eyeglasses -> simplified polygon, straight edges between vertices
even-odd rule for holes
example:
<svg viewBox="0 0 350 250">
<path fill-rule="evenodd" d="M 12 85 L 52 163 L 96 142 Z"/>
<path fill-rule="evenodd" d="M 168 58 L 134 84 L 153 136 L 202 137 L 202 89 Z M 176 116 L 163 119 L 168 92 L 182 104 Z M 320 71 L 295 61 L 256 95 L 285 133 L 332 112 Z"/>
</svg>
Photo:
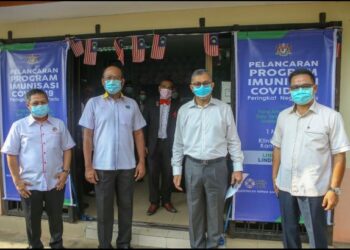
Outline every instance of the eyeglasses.
<svg viewBox="0 0 350 250">
<path fill-rule="evenodd" d="M 201 85 L 206 86 L 210 85 L 212 82 L 208 81 L 203 81 L 205 82 L 200 83 L 202 82 L 194 82 L 190 84 L 194 86 L 196 87 L 200 87 Z"/>
<path fill-rule="evenodd" d="M 310 83 L 304 83 L 306 84 L 298 85 L 292 85 L 290 86 L 290 90 L 296 90 L 302 88 L 309 88 L 314 86 L 314 84 Z"/>
<path fill-rule="evenodd" d="M 119 76 L 115 76 L 110 75 L 102 77 L 106 80 L 121 80 L 121 77 Z"/>
</svg>

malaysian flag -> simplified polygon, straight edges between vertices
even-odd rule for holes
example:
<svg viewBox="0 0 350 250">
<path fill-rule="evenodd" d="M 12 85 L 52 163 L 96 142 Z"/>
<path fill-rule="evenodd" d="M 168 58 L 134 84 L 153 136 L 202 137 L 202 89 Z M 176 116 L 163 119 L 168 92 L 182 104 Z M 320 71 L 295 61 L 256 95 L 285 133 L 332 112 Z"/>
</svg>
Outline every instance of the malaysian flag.
<svg viewBox="0 0 350 250">
<path fill-rule="evenodd" d="M 118 60 L 122 63 L 123 66 L 124 64 L 124 54 L 123 43 L 123 39 L 115 39 L 114 42 L 114 46 L 117 56 Z"/>
<path fill-rule="evenodd" d="M 97 41 L 95 41 L 91 39 L 87 39 L 85 42 L 85 49 L 84 60 L 84 64 L 91 65 L 96 65 L 97 49 Z"/>
<path fill-rule="evenodd" d="M 145 57 L 145 41 L 143 37 L 141 35 L 140 37 L 136 36 L 132 36 L 132 61 L 137 63 L 142 62 L 144 61 Z"/>
<path fill-rule="evenodd" d="M 84 53 L 84 51 L 83 44 L 81 40 L 76 42 L 73 40 L 69 40 L 70 47 L 72 50 L 76 58 L 77 57 L 78 57 Z"/>
<path fill-rule="evenodd" d="M 152 47 L 151 56 L 152 59 L 163 59 L 164 57 L 166 45 L 166 36 L 163 35 L 161 36 L 157 34 L 155 34 L 153 39 L 153 43 Z"/>
<path fill-rule="evenodd" d="M 210 56 L 218 56 L 219 54 L 219 49 L 218 38 L 217 34 L 204 33 L 204 45 L 205 53 Z"/>
</svg>

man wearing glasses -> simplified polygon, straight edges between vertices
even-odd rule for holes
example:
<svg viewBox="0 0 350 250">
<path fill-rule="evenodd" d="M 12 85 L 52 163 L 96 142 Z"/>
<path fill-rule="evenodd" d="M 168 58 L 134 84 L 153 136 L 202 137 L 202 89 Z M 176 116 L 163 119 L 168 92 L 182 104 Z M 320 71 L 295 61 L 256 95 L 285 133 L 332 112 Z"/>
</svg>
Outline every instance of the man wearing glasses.
<svg viewBox="0 0 350 250">
<path fill-rule="evenodd" d="M 113 66 L 109 66 L 104 71 L 102 79 L 102 84 L 106 91 L 104 95 L 91 98 L 87 103 L 79 123 L 84 129 L 83 147 L 85 163 L 85 177 L 87 181 L 95 185 L 97 216 L 97 226 L 98 232 L 99 248 L 112 248 L 111 242 L 112 238 L 114 218 L 114 194 L 116 194 L 118 209 L 118 229 L 117 248 L 130 248 L 133 207 L 134 179 L 137 181 L 145 176 L 145 152 L 144 137 L 142 129 L 146 124 L 136 102 L 132 99 L 122 95 L 121 91 L 124 83 L 122 71 L 119 67 Z M 139 161 L 135 170 L 134 139 L 136 145 Z"/>
<path fill-rule="evenodd" d="M 294 105 L 284 110 L 279 114 L 273 137 L 271 142 L 274 146 L 273 155 L 273 171 L 272 175 L 275 192 L 280 202 L 283 234 L 283 243 L 285 248 L 301 248 L 301 243 L 299 235 L 299 225 L 300 213 L 303 217 L 309 238 L 310 248 L 327 248 L 327 221 L 326 212 L 334 208 L 337 204 L 339 199 L 341 182 L 344 174 L 346 158 L 345 152 L 350 150 L 350 144 L 344 126 L 341 114 L 327 107 L 316 102 L 315 97 L 317 87 L 313 73 L 306 69 L 296 69 L 289 77 L 291 95 Z"/>
<path fill-rule="evenodd" d="M 206 69 L 198 69 L 193 72 L 190 87 L 195 96 L 193 100 L 189 101 L 180 108 L 177 119 L 173 149 L 172 165 L 173 169 L 173 181 L 176 188 L 182 191 L 181 185 L 182 171 L 182 162 L 185 155 L 185 181 L 187 198 L 187 202 L 189 210 L 189 231 L 191 248 L 215 248 L 219 246 L 219 240 L 223 230 L 224 199 L 227 186 L 228 174 L 226 156 L 229 153 L 233 162 L 231 180 L 231 184 L 242 182 L 243 158 L 243 154 L 241 150 L 241 143 L 237 133 L 233 114 L 230 106 L 220 100 L 213 98 L 211 94 L 214 87 L 214 82 Z"/>
</svg>

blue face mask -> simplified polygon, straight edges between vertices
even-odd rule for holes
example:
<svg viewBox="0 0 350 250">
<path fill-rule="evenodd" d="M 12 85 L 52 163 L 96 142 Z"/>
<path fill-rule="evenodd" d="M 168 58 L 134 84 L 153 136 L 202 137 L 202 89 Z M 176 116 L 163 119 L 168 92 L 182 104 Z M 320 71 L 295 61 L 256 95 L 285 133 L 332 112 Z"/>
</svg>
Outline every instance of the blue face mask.
<svg viewBox="0 0 350 250">
<path fill-rule="evenodd" d="M 195 95 L 196 96 L 200 98 L 204 98 L 211 94 L 212 90 L 212 88 L 210 84 L 205 86 L 203 85 L 202 85 L 198 87 L 193 87 L 193 91 Z"/>
<path fill-rule="evenodd" d="M 308 88 L 300 88 L 295 90 L 291 90 L 291 97 L 294 103 L 295 103 L 298 105 L 304 105 L 308 103 L 314 98 L 313 89 L 314 88 L 310 87 Z"/>
<path fill-rule="evenodd" d="M 106 80 L 105 83 L 104 87 L 106 91 L 110 94 L 115 94 L 121 91 L 122 86 L 121 85 L 121 81 L 116 79 L 117 80 Z"/>
<path fill-rule="evenodd" d="M 47 115 L 49 111 L 49 107 L 48 104 L 45 104 L 43 105 L 32 106 L 31 109 L 31 113 L 33 117 L 41 118 L 46 116 Z"/>
</svg>

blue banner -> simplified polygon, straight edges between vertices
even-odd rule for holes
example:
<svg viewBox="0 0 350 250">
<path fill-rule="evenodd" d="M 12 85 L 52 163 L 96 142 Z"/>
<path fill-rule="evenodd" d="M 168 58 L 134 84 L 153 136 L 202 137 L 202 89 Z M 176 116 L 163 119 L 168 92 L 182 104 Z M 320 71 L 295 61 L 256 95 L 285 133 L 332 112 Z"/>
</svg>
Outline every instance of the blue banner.
<svg viewBox="0 0 350 250">
<path fill-rule="evenodd" d="M 26 106 L 25 95 L 27 91 L 36 88 L 44 90 L 49 97 L 50 115 L 63 120 L 67 125 L 67 106 L 66 83 L 67 59 L 68 43 L 64 41 L 52 42 L 24 44 L 4 45 L 0 47 L 1 79 L 0 77 L 1 89 L 0 93 L 2 108 L 1 107 L 2 141 L 2 145 L 13 122 L 30 114 Z M 13 183 L 11 175 L 8 168 L 5 156 L 2 156 L 3 170 L 4 200 L 20 200 L 20 197 Z M 70 176 L 65 189 L 65 205 L 73 205 Z"/>
<path fill-rule="evenodd" d="M 297 68 L 307 68 L 315 74 L 318 87 L 316 98 L 319 103 L 334 108 L 335 88 L 335 68 L 336 36 L 337 30 L 328 29 L 326 30 L 306 30 L 263 32 L 239 32 L 235 34 L 236 58 L 236 77 L 237 81 L 236 102 L 236 117 L 238 133 L 242 142 L 242 148 L 245 157 L 244 164 L 244 170 L 248 175 L 233 201 L 234 205 L 232 219 L 236 220 L 251 221 L 280 222 L 280 214 L 278 201 L 273 190 L 272 177 L 272 151 L 273 147 L 270 141 L 272 137 L 279 112 L 293 104 L 290 98 L 288 76 Z"/>
</svg>

